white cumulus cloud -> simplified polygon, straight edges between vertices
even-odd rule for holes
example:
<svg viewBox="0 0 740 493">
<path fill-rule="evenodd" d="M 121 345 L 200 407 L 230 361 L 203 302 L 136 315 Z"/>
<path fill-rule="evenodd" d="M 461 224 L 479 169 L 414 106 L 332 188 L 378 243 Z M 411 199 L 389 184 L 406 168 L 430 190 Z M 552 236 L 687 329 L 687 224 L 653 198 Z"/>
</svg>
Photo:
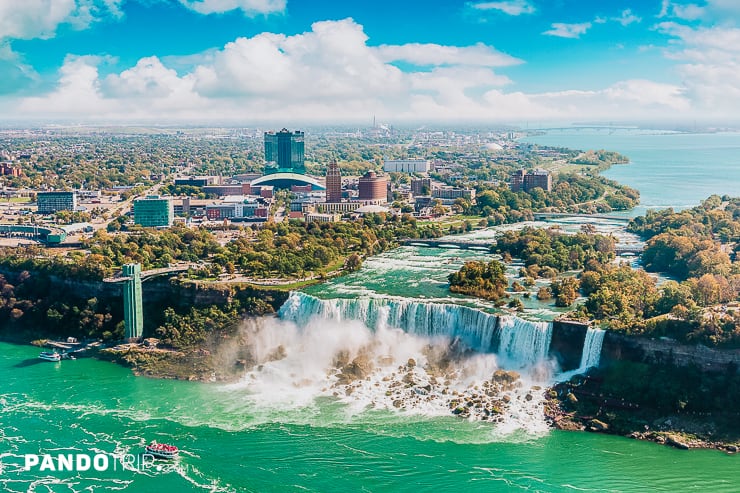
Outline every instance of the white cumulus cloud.
<svg viewBox="0 0 740 493">
<path fill-rule="evenodd" d="M 118 17 L 122 15 L 120 5 L 123 0 L 1 0 L 0 4 L 0 39 L 19 39 L 50 38 L 54 36 L 59 25 L 67 23 L 78 29 L 83 29 L 87 27 L 93 22 L 107 16 Z"/>
<path fill-rule="evenodd" d="M 582 23 L 552 23 L 550 30 L 543 32 L 543 34 L 553 36 L 567 38 L 578 38 L 585 33 L 591 28 L 592 24 L 591 22 L 586 22 Z"/>
<path fill-rule="evenodd" d="M 491 67 L 506 66 L 520 64 L 522 61 L 509 55 L 500 52 L 482 43 L 478 43 L 472 46 L 465 47 L 449 46 L 434 44 L 409 43 L 404 45 L 382 45 L 376 49 L 381 59 L 387 62 L 394 61 L 403 61 L 418 65 L 465 65 Z"/>
<path fill-rule="evenodd" d="M 642 18 L 634 14 L 631 9 L 626 9 L 621 12 L 620 16 L 613 18 L 614 21 L 618 22 L 624 26 L 627 26 L 634 23 L 638 23 L 642 21 Z"/>
<path fill-rule="evenodd" d="M 457 46 L 418 44 L 372 47 L 362 26 L 351 19 L 316 22 L 309 31 L 293 35 L 266 33 L 236 39 L 217 50 L 189 56 L 194 66 L 176 71 L 165 58 L 143 57 L 133 66 L 108 74 L 110 63 L 104 68 L 102 58 L 67 56 L 54 91 L 39 96 L 20 98 L 5 104 L 4 113 L 12 117 L 92 120 L 97 121 L 228 121 L 240 123 L 281 120 L 327 122 L 367 121 L 372 114 L 389 121 L 508 121 L 593 118 L 615 120 L 690 115 L 694 108 L 694 97 L 702 97 L 697 86 L 688 82 L 699 80 L 690 67 L 685 67 L 686 85 L 674 85 L 645 80 L 625 80 L 600 90 L 574 90 L 538 93 L 505 90 L 513 81 L 494 70 L 513 62 L 487 45 Z M 674 30 L 672 36 L 682 36 L 697 47 L 710 43 L 710 33 Z M 738 69 L 735 64 L 701 75 L 704 79 L 736 81 L 727 72 Z M 420 67 L 402 71 L 391 63 L 402 59 Z M 726 43 L 735 39 L 727 32 Z M 486 61 L 475 63 L 477 57 Z"/>
<path fill-rule="evenodd" d="M 248 16 L 262 15 L 284 12 L 286 7 L 286 0 L 179 0 L 183 5 L 199 13 L 204 14 L 222 13 L 238 9 L 243 11 Z"/>
<path fill-rule="evenodd" d="M 722 26 L 702 27 L 693 27 L 671 22 L 664 22 L 657 25 L 658 30 L 674 38 L 666 56 L 679 62 L 677 69 L 688 94 L 705 113 L 719 115 L 726 113 L 731 115 L 740 111 L 740 28 Z"/>
<path fill-rule="evenodd" d="M 704 16 L 706 12 L 706 8 L 693 3 L 686 4 L 676 3 L 669 0 L 662 0 L 660 12 L 657 17 L 660 18 L 664 18 L 668 17 L 681 19 L 690 21 L 699 19 Z"/>
<path fill-rule="evenodd" d="M 524 14 L 533 14 L 537 9 L 527 0 L 508 0 L 506 1 L 482 2 L 467 4 L 473 9 L 482 11 L 491 10 L 496 10 L 512 16 L 518 16 Z"/>
</svg>

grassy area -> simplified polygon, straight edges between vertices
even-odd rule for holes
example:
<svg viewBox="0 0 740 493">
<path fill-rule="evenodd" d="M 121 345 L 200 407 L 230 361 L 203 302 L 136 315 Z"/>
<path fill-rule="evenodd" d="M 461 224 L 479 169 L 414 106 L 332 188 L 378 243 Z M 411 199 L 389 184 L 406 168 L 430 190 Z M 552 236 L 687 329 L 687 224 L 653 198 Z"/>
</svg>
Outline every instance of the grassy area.
<svg viewBox="0 0 740 493">
<path fill-rule="evenodd" d="M 312 280 L 307 280 L 297 281 L 289 284 L 273 285 L 268 286 L 272 289 L 279 291 L 291 291 L 300 289 L 325 281 L 318 279 L 314 279 Z"/>
<path fill-rule="evenodd" d="M 0 200 L 11 203 L 30 203 L 32 198 L 28 197 L 10 197 L 6 199 L 0 199 Z"/>
<path fill-rule="evenodd" d="M 317 274 L 322 274 L 326 275 L 338 270 L 344 266 L 346 259 L 343 257 L 339 259 L 318 270 Z"/>
<path fill-rule="evenodd" d="M 456 216 L 445 217 L 438 220 L 419 220 L 417 224 L 424 226 L 431 225 L 436 225 L 443 229 L 449 229 L 451 226 L 456 228 L 463 225 L 468 221 L 473 225 L 473 229 L 477 229 L 479 228 L 478 224 L 483 218 L 477 215 L 454 215 Z"/>
<path fill-rule="evenodd" d="M 592 173 L 599 173 L 611 167 L 607 165 L 588 165 L 576 164 L 563 160 L 551 160 L 541 164 L 539 167 L 541 168 L 557 174 L 566 174 L 575 173 L 579 174 Z"/>
</svg>

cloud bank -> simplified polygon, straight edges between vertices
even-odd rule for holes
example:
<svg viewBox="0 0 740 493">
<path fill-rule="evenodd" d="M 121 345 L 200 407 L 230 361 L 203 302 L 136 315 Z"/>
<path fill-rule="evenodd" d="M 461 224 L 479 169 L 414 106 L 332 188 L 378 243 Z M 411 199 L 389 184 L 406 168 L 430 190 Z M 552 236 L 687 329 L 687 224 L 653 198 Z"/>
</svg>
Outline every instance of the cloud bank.
<svg viewBox="0 0 740 493">
<path fill-rule="evenodd" d="M 105 62 L 98 57 L 68 56 L 59 72 L 56 88 L 44 94 L 0 102 L 5 113 L 29 118 L 72 119 L 95 121 L 218 121 L 249 122 L 285 120 L 328 122 L 369 121 L 373 115 L 392 121 L 432 120 L 461 121 L 509 121 L 594 118 L 652 118 L 658 115 L 686 115 L 693 107 L 692 95 L 704 97 L 694 61 L 684 67 L 686 87 L 638 79 L 622 81 L 601 90 L 584 91 L 576 90 L 532 94 L 507 90 L 512 80 L 497 71 L 523 62 L 488 45 L 448 46 L 435 44 L 369 45 L 363 26 L 349 19 L 314 23 L 309 31 L 293 35 L 266 33 L 236 39 L 215 50 L 187 57 L 194 63 L 187 70 L 175 69 L 157 56 L 142 58 L 132 67 L 106 74 L 101 68 Z M 704 46 L 721 43 L 707 33 L 689 31 L 669 23 L 660 28 L 688 44 Z M 688 50 L 673 54 L 688 60 L 694 55 Z M 726 43 L 732 43 L 737 32 L 726 32 Z M 410 64 L 412 68 L 399 69 L 398 62 Z"/>
</svg>

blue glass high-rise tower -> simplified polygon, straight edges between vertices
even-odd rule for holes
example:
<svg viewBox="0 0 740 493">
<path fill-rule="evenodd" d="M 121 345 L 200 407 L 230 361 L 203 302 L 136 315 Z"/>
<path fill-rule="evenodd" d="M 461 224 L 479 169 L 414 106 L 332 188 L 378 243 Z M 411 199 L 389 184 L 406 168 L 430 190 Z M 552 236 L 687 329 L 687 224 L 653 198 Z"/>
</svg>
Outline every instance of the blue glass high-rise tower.
<svg viewBox="0 0 740 493">
<path fill-rule="evenodd" d="M 266 168 L 265 173 L 283 172 L 305 174 L 304 141 L 304 132 L 300 131 L 292 132 L 284 128 L 278 132 L 265 132 L 264 137 L 264 141 Z"/>
</svg>

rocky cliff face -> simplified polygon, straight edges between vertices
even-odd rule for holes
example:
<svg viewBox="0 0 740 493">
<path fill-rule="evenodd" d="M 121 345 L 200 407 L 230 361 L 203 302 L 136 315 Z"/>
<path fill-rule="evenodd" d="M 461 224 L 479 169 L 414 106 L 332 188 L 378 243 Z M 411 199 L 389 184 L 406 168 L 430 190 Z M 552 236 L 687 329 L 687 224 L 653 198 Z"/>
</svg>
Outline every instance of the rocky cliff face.
<svg viewBox="0 0 740 493">
<path fill-rule="evenodd" d="M 680 366 L 694 365 L 706 371 L 725 371 L 729 368 L 733 368 L 736 372 L 740 366 L 740 350 L 726 350 L 709 348 L 701 345 L 687 345 L 668 338 L 653 339 L 627 336 L 612 332 L 607 332 L 602 346 L 602 362 L 624 360 L 647 363 L 668 363 Z"/>
<path fill-rule="evenodd" d="M 627 361 L 660 364 L 669 363 L 679 366 L 694 365 L 706 371 L 726 371 L 729 367 L 737 371 L 740 367 L 740 350 L 726 350 L 709 348 L 704 346 L 682 344 L 674 340 L 665 338 L 657 339 L 629 336 L 607 330 L 603 343 L 601 357 L 601 365 L 607 364 L 611 361 Z M 553 331 L 549 354 L 558 361 L 562 370 L 566 371 L 578 368 L 588 325 L 579 322 L 559 320 L 553 322 Z"/>
<path fill-rule="evenodd" d="M 587 329 L 588 325 L 580 322 L 559 320 L 553 322 L 552 338 L 550 345 L 550 356 L 554 357 L 558 362 L 561 370 L 566 371 L 574 370 L 579 366 Z"/>
<path fill-rule="evenodd" d="M 275 311 L 287 300 L 289 293 L 284 291 L 247 285 L 234 285 L 186 281 L 181 281 L 174 277 L 158 277 L 142 281 L 143 298 L 145 309 L 149 307 L 165 308 L 169 306 L 179 309 L 186 309 L 192 306 L 200 307 L 212 305 L 224 305 L 236 299 L 244 300 L 248 298 L 260 299 L 272 306 Z M 38 276 L 37 280 L 69 295 L 82 300 L 96 298 L 102 302 L 108 299 L 122 300 L 123 283 L 115 283 L 73 278 L 30 272 L 31 277 Z M 0 271 L 7 279 L 16 279 L 20 273 L 5 269 Z"/>
</svg>

